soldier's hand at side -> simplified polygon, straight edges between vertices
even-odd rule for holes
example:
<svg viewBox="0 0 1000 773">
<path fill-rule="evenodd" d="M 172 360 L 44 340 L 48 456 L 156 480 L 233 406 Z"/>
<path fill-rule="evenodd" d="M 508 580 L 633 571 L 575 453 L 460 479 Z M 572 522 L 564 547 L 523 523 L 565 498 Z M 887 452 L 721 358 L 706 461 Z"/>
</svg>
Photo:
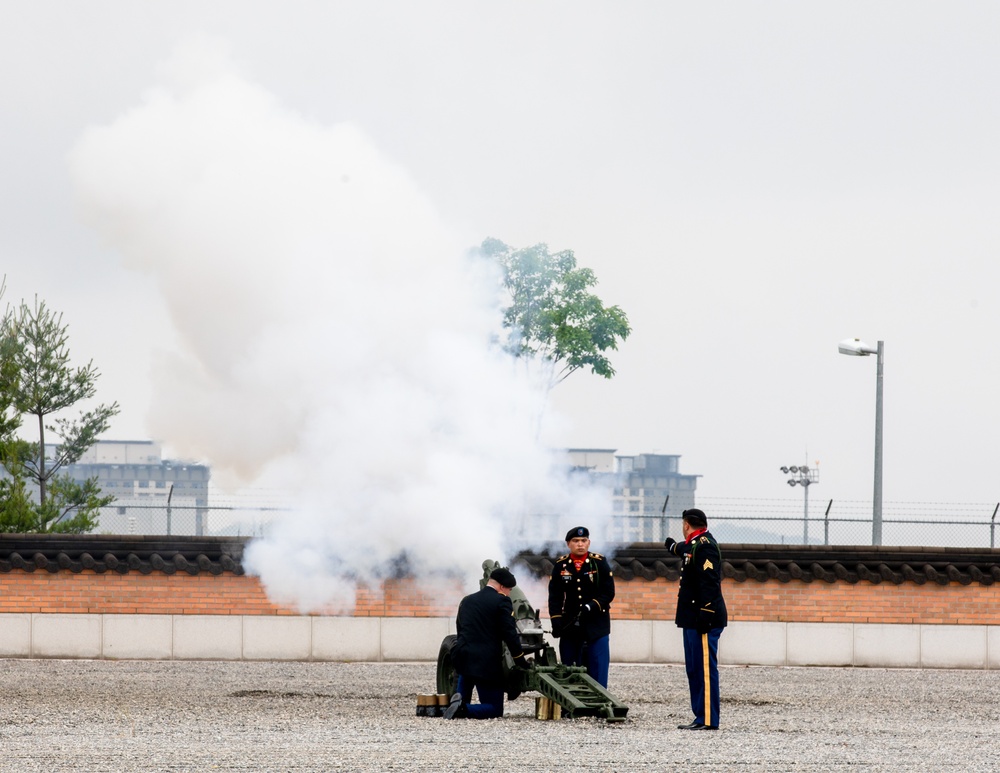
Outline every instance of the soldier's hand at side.
<svg viewBox="0 0 1000 773">
<path fill-rule="evenodd" d="M 697 627 L 697 631 L 701 634 L 706 634 L 712 629 L 714 622 L 714 614 L 711 612 L 702 610 L 698 612 Z"/>
</svg>

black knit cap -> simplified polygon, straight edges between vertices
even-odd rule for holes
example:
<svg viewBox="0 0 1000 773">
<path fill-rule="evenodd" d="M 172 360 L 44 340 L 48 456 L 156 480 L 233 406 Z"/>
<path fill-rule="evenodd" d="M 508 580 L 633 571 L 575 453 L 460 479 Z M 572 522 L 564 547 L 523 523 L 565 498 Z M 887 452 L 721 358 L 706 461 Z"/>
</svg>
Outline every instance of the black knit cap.
<svg viewBox="0 0 1000 773">
<path fill-rule="evenodd" d="M 589 530 L 585 527 L 575 527 L 566 534 L 565 541 L 568 542 L 572 539 L 581 537 L 585 538 L 589 538 Z"/>
<path fill-rule="evenodd" d="M 514 588 L 516 585 L 516 580 L 513 574 L 508 569 L 500 567 L 493 570 L 490 575 L 490 579 L 495 581 L 505 588 Z"/>
</svg>

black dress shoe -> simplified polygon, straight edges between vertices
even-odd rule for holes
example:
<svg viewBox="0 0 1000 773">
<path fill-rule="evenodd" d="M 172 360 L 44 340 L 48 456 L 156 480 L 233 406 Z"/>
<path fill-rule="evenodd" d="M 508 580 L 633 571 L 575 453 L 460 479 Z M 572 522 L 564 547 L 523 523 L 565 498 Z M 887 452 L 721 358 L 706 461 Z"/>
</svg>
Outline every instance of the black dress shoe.
<svg viewBox="0 0 1000 773">
<path fill-rule="evenodd" d="M 460 718 L 465 716 L 463 703 L 461 693 L 457 692 L 452 695 L 452 696 L 448 705 L 445 710 L 443 715 L 444 719 L 451 719 Z"/>
<path fill-rule="evenodd" d="M 677 729 L 688 730 L 694 730 L 701 729 L 706 726 L 696 721 L 692 721 L 691 723 L 677 726 Z"/>
<path fill-rule="evenodd" d="M 719 730 L 718 726 L 708 725 L 699 725 L 690 729 L 697 730 Z"/>
</svg>

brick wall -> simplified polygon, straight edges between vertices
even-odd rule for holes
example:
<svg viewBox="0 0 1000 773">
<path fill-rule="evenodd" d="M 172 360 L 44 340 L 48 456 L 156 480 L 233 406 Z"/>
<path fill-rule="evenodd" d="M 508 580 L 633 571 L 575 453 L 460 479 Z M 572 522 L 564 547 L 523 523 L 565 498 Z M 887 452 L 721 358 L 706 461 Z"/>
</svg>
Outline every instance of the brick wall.
<svg viewBox="0 0 1000 773">
<path fill-rule="evenodd" d="M 227 615 L 296 615 L 297 610 L 270 602 L 257 578 L 231 574 L 141 573 L 49 572 L 0 572 L 0 613 Z M 725 580 L 723 586 L 732 621 L 1000 625 L 1000 583 L 991 585 L 888 583 L 765 582 Z M 354 610 L 336 610 L 357 617 L 453 617 L 460 597 L 469 590 L 457 586 L 422 588 L 410 580 L 397 580 L 375 589 L 359 588 Z M 613 616 L 620 620 L 673 620 L 677 583 L 659 577 L 654 580 L 618 580 Z M 539 580 L 528 593 L 532 603 L 544 605 L 544 580 Z"/>
<path fill-rule="evenodd" d="M 827 583 L 791 581 L 786 583 L 746 581 L 741 583 L 724 579 L 723 589 L 731 621 L 908 624 L 1000 625 L 1000 585 L 916 584 Z M 661 620 L 673 618 L 677 591 L 677 583 L 660 578 L 650 582 L 639 580 L 618 584 L 614 613 L 615 619 L 640 619 Z"/>
<path fill-rule="evenodd" d="M 284 610 L 270 603 L 256 579 L 228 574 L 216 576 L 206 574 L 190 575 L 153 573 L 146 575 L 131 573 L 123 575 L 115 573 L 23 572 L 14 571 L 0 575 L 0 613 L 116 614 L 248 614 L 259 615 L 292 614 L 292 610 Z"/>
</svg>

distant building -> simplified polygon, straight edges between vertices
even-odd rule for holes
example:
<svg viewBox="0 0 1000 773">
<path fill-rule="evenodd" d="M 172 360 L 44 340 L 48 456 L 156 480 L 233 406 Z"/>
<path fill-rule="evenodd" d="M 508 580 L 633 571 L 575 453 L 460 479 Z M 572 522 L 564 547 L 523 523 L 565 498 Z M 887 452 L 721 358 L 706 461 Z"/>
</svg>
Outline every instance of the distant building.
<svg viewBox="0 0 1000 773">
<path fill-rule="evenodd" d="M 680 516 L 683 510 L 695 507 L 695 493 L 699 476 L 679 473 L 679 455 L 640 454 L 635 456 L 617 456 L 616 482 L 612 502 L 614 537 L 624 542 L 661 542 L 674 531 L 674 538 L 680 538 Z M 671 518 L 675 528 L 671 531 Z"/>
<path fill-rule="evenodd" d="M 635 455 L 616 455 L 616 449 L 567 449 L 570 465 L 574 471 L 587 473 L 610 490 L 611 524 L 608 539 L 615 542 L 661 542 L 669 535 L 680 538 L 680 517 L 683 510 L 695 507 L 695 496 L 698 476 L 679 473 L 679 455 L 667 455 L 646 453 Z"/>
<path fill-rule="evenodd" d="M 127 441 L 101 440 L 94 444 L 77 463 L 63 467 L 61 472 L 80 482 L 95 476 L 103 494 L 116 497 L 112 505 L 102 509 L 95 532 L 109 534 L 156 534 L 203 535 L 208 533 L 208 505 L 210 469 L 207 465 L 162 459 L 160 444 L 153 441 Z M 55 446 L 46 445 L 50 458 L 55 452 Z"/>
<path fill-rule="evenodd" d="M 615 453 L 617 449 L 574 449 L 566 450 L 570 465 L 573 470 L 596 474 L 611 473 L 616 471 L 616 460 Z"/>
</svg>

